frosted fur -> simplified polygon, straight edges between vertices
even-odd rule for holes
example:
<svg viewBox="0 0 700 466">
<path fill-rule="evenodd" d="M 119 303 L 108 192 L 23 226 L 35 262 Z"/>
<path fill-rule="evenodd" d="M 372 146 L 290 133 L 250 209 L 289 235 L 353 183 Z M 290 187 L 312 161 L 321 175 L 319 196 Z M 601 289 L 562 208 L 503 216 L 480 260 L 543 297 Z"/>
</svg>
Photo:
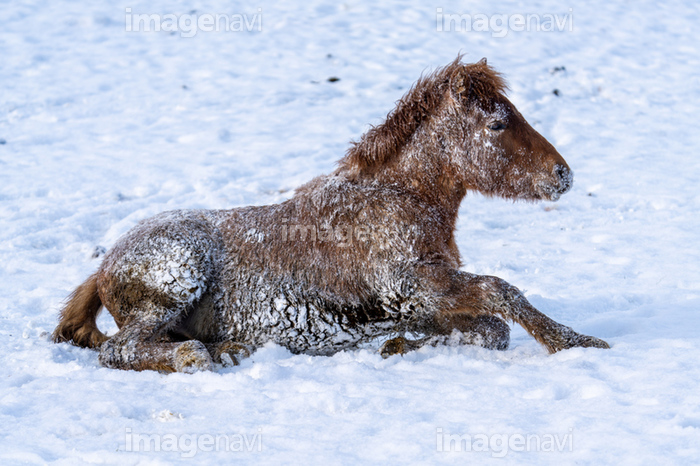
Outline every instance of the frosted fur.
<svg viewBox="0 0 700 466">
<path fill-rule="evenodd" d="M 174 211 L 143 221 L 116 243 L 94 276 L 81 289 L 80 300 L 69 304 L 54 335 L 57 341 L 73 340 L 84 321 L 88 327 L 87 347 L 100 344 L 100 362 L 108 367 L 176 371 L 211 369 L 213 361 L 235 361 L 270 340 L 297 353 L 325 355 L 383 340 L 382 355 L 402 353 L 426 344 L 475 344 L 494 349 L 507 349 L 510 331 L 505 321 L 517 322 L 551 352 L 575 346 L 608 347 L 602 340 L 578 334 L 535 310 L 517 289 L 497 278 L 479 276 L 460 271 L 460 257 L 453 237 L 459 204 L 469 190 L 515 199 L 555 200 L 571 187 L 572 171 L 553 147 L 529 126 L 504 95 L 505 83 L 484 61 L 466 66 L 458 60 L 419 80 L 382 124 L 373 128 L 352 146 L 333 174 L 321 176 L 301 187 L 292 199 L 278 205 L 215 211 Z M 80 308 L 92 292 L 114 317 L 121 330 L 108 340 L 94 327 L 95 306 Z"/>
</svg>

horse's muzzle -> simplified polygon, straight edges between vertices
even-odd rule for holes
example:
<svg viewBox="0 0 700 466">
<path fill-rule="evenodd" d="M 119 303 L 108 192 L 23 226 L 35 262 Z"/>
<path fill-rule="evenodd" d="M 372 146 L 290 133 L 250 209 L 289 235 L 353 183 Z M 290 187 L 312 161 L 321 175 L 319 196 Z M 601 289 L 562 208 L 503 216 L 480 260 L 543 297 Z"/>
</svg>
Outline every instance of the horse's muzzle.
<svg viewBox="0 0 700 466">
<path fill-rule="evenodd" d="M 539 186 L 543 198 L 552 201 L 557 201 L 562 195 L 570 190 L 573 184 L 573 172 L 566 165 L 555 164 L 552 171 L 551 183 L 544 183 Z"/>
<path fill-rule="evenodd" d="M 557 164 L 554 168 L 554 172 L 559 181 L 559 188 L 557 192 L 560 195 L 565 193 L 570 190 L 573 184 L 573 172 L 568 167 Z"/>
</svg>

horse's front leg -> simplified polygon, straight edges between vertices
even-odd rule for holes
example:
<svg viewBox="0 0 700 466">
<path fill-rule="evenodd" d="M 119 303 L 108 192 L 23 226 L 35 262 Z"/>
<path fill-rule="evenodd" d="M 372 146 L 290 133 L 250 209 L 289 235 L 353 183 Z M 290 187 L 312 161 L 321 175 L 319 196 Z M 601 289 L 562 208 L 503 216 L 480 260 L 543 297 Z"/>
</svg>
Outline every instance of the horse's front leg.
<svg viewBox="0 0 700 466">
<path fill-rule="evenodd" d="M 466 317 L 474 317 L 486 315 L 497 316 L 520 325 L 551 353 L 574 347 L 610 348 L 606 342 L 597 338 L 580 334 L 568 327 L 558 323 L 536 309 L 529 303 L 519 290 L 498 277 L 474 275 L 447 268 L 432 266 L 427 266 L 420 269 L 419 273 L 424 282 L 430 287 L 436 311 L 432 325 L 436 334 L 447 334 L 455 328 L 459 330 L 457 323 Z"/>
</svg>

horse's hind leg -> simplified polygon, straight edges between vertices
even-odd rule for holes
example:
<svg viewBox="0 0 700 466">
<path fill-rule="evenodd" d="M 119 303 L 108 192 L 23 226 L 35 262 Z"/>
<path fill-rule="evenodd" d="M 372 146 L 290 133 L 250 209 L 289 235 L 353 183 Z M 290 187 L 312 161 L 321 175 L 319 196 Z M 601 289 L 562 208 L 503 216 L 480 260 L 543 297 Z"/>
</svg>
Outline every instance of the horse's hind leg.
<svg viewBox="0 0 700 466">
<path fill-rule="evenodd" d="M 197 340 L 190 340 L 182 342 L 159 342 L 159 337 L 163 332 L 178 316 L 179 312 L 153 308 L 140 311 L 112 337 L 101 346 L 99 360 L 102 365 L 112 368 L 132 370 L 154 370 L 170 372 L 192 372 L 212 369 L 212 359 L 204 344 Z"/>
<path fill-rule="evenodd" d="M 439 326 L 446 333 L 430 336 L 416 340 L 411 340 L 404 337 L 396 337 L 384 343 L 380 350 L 380 354 L 385 358 L 395 354 L 403 354 L 426 345 L 446 344 L 451 345 L 475 345 L 494 350 L 506 350 L 510 342 L 510 328 L 507 323 L 498 317 L 489 315 L 471 316 L 460 314 L 449 316 L 449 322 L 444 322 Z"/>
<path fill-rule="evenodd" d="M 168 338 L 168 333 L 178 327 L 184 319 L 197 315 L 202 297 L 217 279 L 213 274 L 213 251 L 217 251 L 219 246 L 209 224 L 198 214 L 176 212 L 166 214 L 140 225 L 120 241 L 105 258 L 98 274 L 98 289 L 101 302 L 110 312 L 120 327 L 119 331 L 101 346 L 99 359 L 104 366 L 121 369 L 175 371 L 189 372 L 212 369 L 212 358 L 196 334 L 176 342 Z"/>
</svg>

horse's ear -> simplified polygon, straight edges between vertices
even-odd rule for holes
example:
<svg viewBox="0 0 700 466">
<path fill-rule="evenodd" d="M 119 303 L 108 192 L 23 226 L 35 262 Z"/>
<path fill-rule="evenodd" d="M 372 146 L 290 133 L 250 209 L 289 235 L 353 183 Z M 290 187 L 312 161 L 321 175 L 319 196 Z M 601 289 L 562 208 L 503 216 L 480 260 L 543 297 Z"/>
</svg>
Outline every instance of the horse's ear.
<svg viewBox="0 0 700 466">
<path fill-rule="evenodd" d="M 476 63 L 479 65 L 486 66 L 487 64 L 487 59 L 488 58 L 484 57 Z"/>
</svg>

